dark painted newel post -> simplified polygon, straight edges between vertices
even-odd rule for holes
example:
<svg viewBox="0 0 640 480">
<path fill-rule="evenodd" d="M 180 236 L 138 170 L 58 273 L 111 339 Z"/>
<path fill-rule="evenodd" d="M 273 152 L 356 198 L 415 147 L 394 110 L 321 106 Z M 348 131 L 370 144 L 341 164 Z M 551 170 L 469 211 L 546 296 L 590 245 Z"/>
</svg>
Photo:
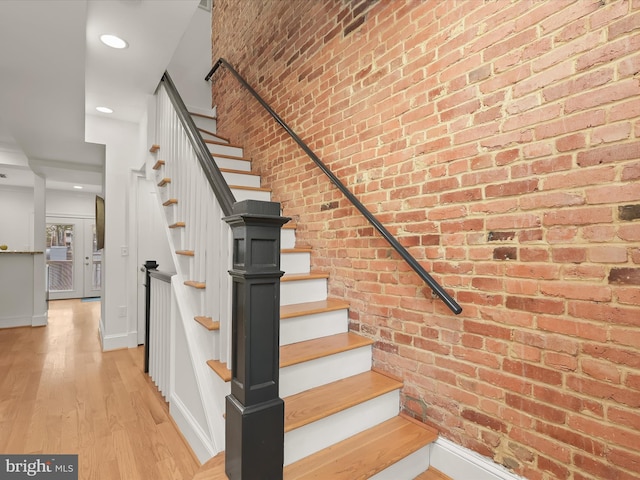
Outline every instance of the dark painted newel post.
<svg viewBox="0 0 640 480">
<path fill-rule="evenodd" d="M 281 228 L 289 219 L 280 216 L 280 204 L 248 200 L 234 204 L 232 215 L 225 218 L 233 233 L 233 268 L 230 272 L 233 281 L 232 348 L 232 370 L 231 393 L 226 399 L 226 460 L 225 471 L 230 480 L 283 480 L 284 414 L 284 402 L 279 396 L 279 331 L 280 277 L 284 274 L 280 269 L 280 238 Z"/>
<path fill-rule="evenodd" d="M 145 374 L 149 372 L 149 359 L 150 319 L 151 295 L 150 270 L 156 270 L 159 265 L 155 260 L 147 260 L 143 267 L 145 270 L 145 296 L 145 344 L 144 369 Z"/>
</svg>

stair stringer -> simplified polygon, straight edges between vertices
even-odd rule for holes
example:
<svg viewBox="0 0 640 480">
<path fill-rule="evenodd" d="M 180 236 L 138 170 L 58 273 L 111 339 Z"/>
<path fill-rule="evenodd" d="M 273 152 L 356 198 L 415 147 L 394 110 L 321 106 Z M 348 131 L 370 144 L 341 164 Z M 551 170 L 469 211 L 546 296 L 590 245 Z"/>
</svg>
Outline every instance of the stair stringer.
<svg viewBox="0 0 640 480">
<path fill-rule="evenodd" d="M 176 328 L 182 327 L 187 345 L 183 351 L 176 351 L 171 358 L 188 358 L 189 362 L 178 370 L 180 377 L 186 376 L 185 367 L 191 367 L 196 385 L 194 390 L 178 391 L 175 379 L 177 361 L 172 362 L 172 388 L 170 394 L 170 412 L 201 462 L 204 462 L 224 449 L 225 413 L 225 397 L 230 394 L 230 386 L 215 375 L 211 375 L 206 363 L 208 348 L 207 336 L 202 334 L 201 328 L 193 319 L 195 315 L 192 304 L 188 299 L 188 288 L 178 279 L 176 274 L 172 283 L 175 300 L 175 318 Z M 207 425 L 193 421 L 198 419 L 194 414 L 201 407 L 203 411 Z M 178 336 L 173 336 L 175 347 L 177 342 Z M 182 424 L 178 419 L 183 419 Z"/>
<path fill-rule="evenodd" d="M 200 461 L 204 462 L 224 449 L 224 433 L 225 429 L 224 414 L 225 410 L 224 399 L 230 392 L 230 386 L 210 373 L 206 363 L 210 356 L 211 346 L 209 337 L 202 334 L 201 328 L 193 320 L 198 313 L 194 309 L 190 287 L 183 285 L 186 278 L 177 251 L 166 209 L 162 204 L 159 188 L 154 182 L 158 207 L 162 212 L 162 216 L 176 274 L 172 280 L 172 319 L 175 329 L 180 328 L 184 334 L 186 345 L 176 345 L 176 336 L 172 334 L 171 371 L 170 391 L 168 396 L 170 412 L 194 452 Z M 181 369 L 187 368 L 189 372 L 180 369 L 180 375 L 192 375 L 196 385 L 191 385 L 193 391 L 176 391 L 176 358 L 188 358 L 189 362 L 181 363 Z M 204 411 L 204 422 L 197 412 Z"/>
</svg>

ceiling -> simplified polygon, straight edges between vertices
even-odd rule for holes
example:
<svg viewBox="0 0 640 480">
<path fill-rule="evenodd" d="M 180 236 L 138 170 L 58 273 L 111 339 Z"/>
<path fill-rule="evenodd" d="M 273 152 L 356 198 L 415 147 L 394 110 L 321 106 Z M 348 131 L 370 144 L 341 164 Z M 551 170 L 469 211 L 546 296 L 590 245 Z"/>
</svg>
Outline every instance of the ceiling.
<svg viewBox="0 0 640 480">
<path fill-rule="evenodd" d="M 1 0 L 0 5 L 0 186 L 33 186 L 33 172 L 46 177 L 47 188 L 72 190 L 74 185 L 82 186 L 84 191 L 99 193 L 103 182 L 104 162 L 104 146 L 85 142 L 85 115 L 105 115 L 94 110 L 98 106 L 108 106 L 114 110 L 109 118 L 138 123 L 145 114 L 148 96 L 153 93 L 198 5 L 199 0 Z M 130 46 L 122 51 L 110 48 L 100 42 L 99 36 L 104 33 L 115 34 L 126 40 Z"/>
</svg>

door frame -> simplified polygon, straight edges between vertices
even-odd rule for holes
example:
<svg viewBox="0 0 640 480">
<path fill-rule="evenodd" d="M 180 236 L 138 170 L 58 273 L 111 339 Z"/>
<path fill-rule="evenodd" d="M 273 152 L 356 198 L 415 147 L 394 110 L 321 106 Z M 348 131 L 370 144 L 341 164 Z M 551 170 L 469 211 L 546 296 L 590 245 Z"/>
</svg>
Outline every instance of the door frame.
<svg viewBox="0 0 640 480">
<path fill-rule="evenodd" d="M 95 223 L 95 218 L 83 215 L 68 215 L 52 214 L 45 217 L 45 224 L 74 224 L 74 235 L 73 244 L 74 248 L 73 257 L 73 268 L 74 286 L 73 290 L 52 292 L 48 290 L 49 300 L 80 298 L 85 298 L 85 294 L 88 293 L 92 296 L 100 296 L 101 292 L 92 291 L 87 293 L 85 290 L 87 271 L 87 265 L 85 265 L 85 256 L 92 257 L 92 252 L 87 255 L 85 251 L 88 248 L 86 235 L 90 228 L 91 222 Z M 48 283 L 49 279 L 47 277 L 47 289 L 49 289 Z"/>
</svg>

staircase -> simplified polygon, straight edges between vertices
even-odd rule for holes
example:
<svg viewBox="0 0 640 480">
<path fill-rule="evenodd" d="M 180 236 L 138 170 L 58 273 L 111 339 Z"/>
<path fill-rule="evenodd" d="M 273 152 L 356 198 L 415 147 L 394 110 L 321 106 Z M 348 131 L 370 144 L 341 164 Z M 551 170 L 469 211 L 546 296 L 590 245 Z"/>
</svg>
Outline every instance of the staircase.
<svg viewBox="0 0 640 480">
<path fill-rule="evenodd" d="M 285 479 L 353 480 L 358 479 L 397 480 L 444 480 L 448 478 L 429 466 L 429 446 L 437 437 L 437 431 L 399 412 L 401 380 L 372 369 L 372 340 L 349 332 L 348 305 L 344 300 L 327 297 L 328 274 L 310 271 L 311 248 L 296 243 L 295 226 L 287 224 L 281 232 L 281 268 L 285 273 L 281 280 L 280 381 L 280 396 L 285 401 Z M 162 160 L 162 144 L 154 147 L 158 160 L 153 167 L 179 263 L 196 312 L 193 322 L 197 324 L 209 358 L 206 362 L 217 382 L 227 384 L 219 393 L 221 398 L 228 394 L 231 374 L 227 364 L 228 336 L 220 333 L 226 319 L 212 317 L 206 310 L 205 296 L 215 294 L 215 290 L 204 276 L 206 269 L 197 269 L 202 257 L 184 232 L 193 227 L 180 217 L 176 208 L 182 199 L 173 197 L 168 188 L 176 179 L 167 174 L 168 164 Z M 271 191 L 261 188 L 260 177 L 251 172 L 251 161 L 243 155 L 242 148 L 215 134 L 215 118 L 192 113 L 192 117 L 237 201 L 248 199 L 271 201 Z M 226 479 L 223 452 L 202 466 L 193 480 Z M 178 168 L 171 173 L 177 176 Z"/>
</svg>

